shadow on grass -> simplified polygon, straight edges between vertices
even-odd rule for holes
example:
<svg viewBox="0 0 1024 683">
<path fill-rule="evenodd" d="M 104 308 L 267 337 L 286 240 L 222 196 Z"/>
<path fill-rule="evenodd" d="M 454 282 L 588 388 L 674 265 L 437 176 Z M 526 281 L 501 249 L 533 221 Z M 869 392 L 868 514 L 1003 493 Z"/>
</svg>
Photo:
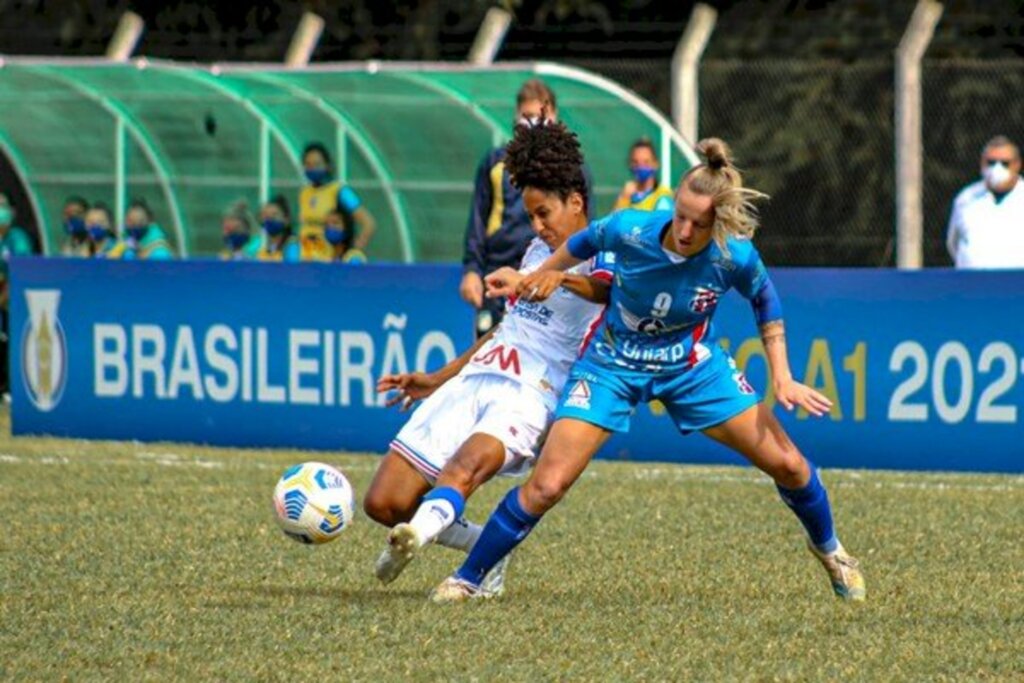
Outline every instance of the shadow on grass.
<svg viewBox="0 0 1024 683">
<path fill-rule="evenodd" d="M 247 584 L 235 584 L 230 587 L 234 593 L 247 595 L 253 598 L 267 598 L 278 599 L 284 597 L 326 599 L 326 600 L 375 604 L 414 600 L 423 601 L 427 598 L 428 592 L 421 589 L 358 588 L 331 586 L 269 584 L 251 585 Z"/>
</svg>

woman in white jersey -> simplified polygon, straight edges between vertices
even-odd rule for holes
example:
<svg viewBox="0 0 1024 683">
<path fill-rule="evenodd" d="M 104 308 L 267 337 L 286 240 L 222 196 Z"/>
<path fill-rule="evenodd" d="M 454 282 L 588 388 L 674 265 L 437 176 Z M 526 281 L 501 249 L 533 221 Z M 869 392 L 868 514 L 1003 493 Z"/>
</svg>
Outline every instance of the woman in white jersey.
<svg viewBox="0 0 1024 683">
<path fill-rule="evenodd" d="M 364 509 L 371 518 L 390 528 L 386 547 L 377 562 L 375 572 L 383 583 L 393 582 L 422 546 L 434 542 L 469 552 L 481 529 L 462 518 L 466 499 L 482 484 L 499 473 L 516 474 L 526 469 L 536 455 L 553 413 L 569 370 L 597 322 L 607 298 L 611 273 L 591 260 L 574 269 L 560 291 L 544 302 L 510 301 L 503 322 L 456 360 L 434 373 L 411 373 L 381 377 L 377 390 L 397 392 L 388 405 L 426 399 L 391 443 L 365 496 Z M 507 149 L 506 163 L 513 183 L 523 191 L 528 215 L 538 236 L 526 251 L 519 273 L 536 270 L 565 240 L 588 225 L 586 184 L 579 141 L 559 124 L 518 127 Z M 483 587 L 488 596 L 502 590 L 502 567 L 497 567 Z"/>
</svg>

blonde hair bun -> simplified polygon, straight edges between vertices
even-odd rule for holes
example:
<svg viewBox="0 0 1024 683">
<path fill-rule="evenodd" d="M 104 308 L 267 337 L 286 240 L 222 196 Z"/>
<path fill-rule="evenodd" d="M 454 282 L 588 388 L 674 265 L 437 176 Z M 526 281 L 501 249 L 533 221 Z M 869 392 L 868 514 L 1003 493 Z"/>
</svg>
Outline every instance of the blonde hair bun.
<svg viewBox="0 0 1024 683">
<path fill-rule="evenodd" d="M 704 157 L 706 165 L 713 170 L 718 170 L 732 165 L 732 155 L 731 150 L 727 144 L 722 140 L 718 138 L 707 138 L 700 141 L 697 145 L 698 152 Z"/>
</svg>

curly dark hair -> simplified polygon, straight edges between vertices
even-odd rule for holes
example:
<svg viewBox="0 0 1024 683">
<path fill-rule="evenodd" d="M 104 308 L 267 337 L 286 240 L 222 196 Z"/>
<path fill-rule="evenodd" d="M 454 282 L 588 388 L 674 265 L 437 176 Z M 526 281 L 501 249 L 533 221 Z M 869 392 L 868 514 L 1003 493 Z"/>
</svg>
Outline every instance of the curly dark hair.
<svg viewBox="0 0 1024 683">
<path fill-rule="evenodd" d="M 513 139 L 507 144 L 505 163 L 512 183 L 517 189 L 525 190 L 528 186 L 549 193 L 556 193 L 564 202 L 573 191 L 581 194 L 585 208 L 589 201 L 587 184 L 583 169 L 583 157 L 578 137 L 561 122 L 542 120 L 536 123 L 517 125 Z"/>
</svg>

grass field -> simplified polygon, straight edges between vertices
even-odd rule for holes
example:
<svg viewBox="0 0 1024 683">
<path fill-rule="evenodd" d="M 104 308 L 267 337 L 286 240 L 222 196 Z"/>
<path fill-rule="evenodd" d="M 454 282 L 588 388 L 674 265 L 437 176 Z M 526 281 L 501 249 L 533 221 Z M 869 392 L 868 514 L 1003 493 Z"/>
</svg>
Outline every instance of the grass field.
<svg viewBox="0 0 1024 683">
<path fill-rule="evenodd" d="M 384 533 L 363 516 L 335 544 L 313 549 L 291 542 L 278 531 L 271 516 L 270 493 L 281 469 L 294 462 L 320 458 L 342 466 L 360 492 L 368 483 L 376 460 L 370 456 L 209 449 L 184 446 L 0 438 L 0 625 L 0 680 L 531 680 L 992 680 L 1024 680 L 1024 477 L 827 471 L 844 543 L 863 560 L 869 583 L 869 602 L 851 606 L 834 600 L 823 572 L 802 547 L 798 525 L 763 478 L 747 469 L 596 462 L 568 499 L 517 552 L 505 597 L 488 602 L 436 607 L 424 600 L 430 588 L 457 565 L 458 554 L 432 547 L 390 588 L 378 586 L 371 569 Z M 483 519 L 509 483 L 502 479 L 470 503 L 471 516 Z"/>
</svg>

